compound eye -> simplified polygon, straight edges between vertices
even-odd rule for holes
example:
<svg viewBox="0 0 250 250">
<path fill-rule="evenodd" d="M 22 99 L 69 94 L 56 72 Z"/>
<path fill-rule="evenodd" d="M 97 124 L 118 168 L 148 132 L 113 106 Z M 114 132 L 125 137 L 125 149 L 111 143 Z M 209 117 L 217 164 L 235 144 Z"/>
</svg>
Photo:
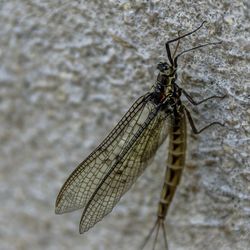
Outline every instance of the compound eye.
<svg viewBox="0 0 250 250">
<path fill-rule="evenodd" d="M 159 64 L 158 62 L 157 69 L 160 70 L 162 72 L 166 71 L 167 69 L 168 71 L 169 65 L 165 62 L 160 62 Z"/>
</svg>

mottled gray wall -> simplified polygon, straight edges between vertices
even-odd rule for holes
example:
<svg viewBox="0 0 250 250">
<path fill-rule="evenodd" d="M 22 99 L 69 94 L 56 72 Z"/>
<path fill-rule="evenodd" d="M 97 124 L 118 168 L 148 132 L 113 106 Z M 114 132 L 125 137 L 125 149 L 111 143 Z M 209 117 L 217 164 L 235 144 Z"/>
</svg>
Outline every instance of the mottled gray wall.
<svg viewBox="0 0 250 250">
<path fill-rule="evenodd" d="M 154 83 L 156 74 L 156 63 L 166 57 L 163 42 L 176 36 L 178 31 L 190 31 L 204 20 L 208 21 L 205 29 L 181 42 L 181 49 L 207 41 L 223 40 L 223 45 L 205 48 L 183 56 L 179 63 L 179 83 L 198 100 L 213 94 L 227 93 L 228 97 L 221 101 L 214 100 L 198 107 L 187 104 L 192 113 L 199 128 L 214 120 L 225 121 L 227 128 L 214 127 L 196 137 L 189 131 L 187 164 L 182 180 L 167 218 L 167 231 L 170 250 L 250 249 L 250 177 L 249 154 L 250 89 L 249 78 L 249 1 L 152 1 L 104 1 L 100 0 L 84 1 L 0 0 L 0 142 L 0 170 L 0 249 L 41 249 L 137 249 L 154 222 L 157 204 L 165 165 L 166 145 L 161 148 L 155 160 L 129 193 L 123 198 L 112 214 L 84 235 L 77 234 L 81 211 L 61 216 L 54 215 L 54 203 L 60 187 L 77 164 L 87 156 L 110 130 L 138 96 L 142 94 Z"/>
</svg>

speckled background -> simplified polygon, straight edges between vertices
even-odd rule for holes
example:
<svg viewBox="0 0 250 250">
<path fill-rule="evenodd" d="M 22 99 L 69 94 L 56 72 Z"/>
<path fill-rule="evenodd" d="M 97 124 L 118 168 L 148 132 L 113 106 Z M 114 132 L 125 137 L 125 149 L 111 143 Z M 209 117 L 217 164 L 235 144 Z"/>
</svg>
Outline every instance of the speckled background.
<svg viewBox="0 0 250 250">
<path fill-rule="evenodd" d="M 54 204 L 59 189 L 72 170 L 96 147 L 138 96 L 148 90 L 155 80 L 157 62 L 166 58 L 164 43 L 168 38 L 177 37 L 177 32 L 191 31 L 204 20 L 208 21 L 205 28 L 188 38 L 182 40 L 180 49 L 188 48 L 206 41 L 223 41 L 223 45 L 207 47 L 183 56 L 179 63 L 179 84 L 198 100 L 213 94 L 227 93 L 228 97 L 222 101 L 214 100 L 197 107 L 187 104 L 199 128 L 215 120 L 224 121 L 227 128 L 214 127 L 195 137 L 189 130 L 187 164 L 182 180 L 167 218 L 167 231 L 170 250 L 209 250 L 220 249 L 241 250 L 250 249 L 250 166 L 249 162 L 250 138 L 250 105 L 249 36 L 250 32 L 249 1 L 138 1 L 104 1 L 100 0 L 86 1 L 0 0 L 0 142 L 0 198 L 1 202 L 0 217 L 0 250 L 66 249 L 82 250 L 89 249 L 137 249 L 154 223 L 165 164 L 166 144 L 161 148 L 152 164 L 109 216 L 84 235 L 77 234 L 81 211 L 59 216 L 54 214 Z"/>
</svg>

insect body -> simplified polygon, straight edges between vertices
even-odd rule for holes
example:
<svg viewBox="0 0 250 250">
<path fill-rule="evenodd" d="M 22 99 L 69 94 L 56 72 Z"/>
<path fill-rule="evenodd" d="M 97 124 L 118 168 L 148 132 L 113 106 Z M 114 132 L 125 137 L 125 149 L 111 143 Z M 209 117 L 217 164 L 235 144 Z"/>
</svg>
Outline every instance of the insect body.
<svg viewBox="0 0 250 250">
<path fill-rule="evenodd" d="M 224 98 L 221 96 L 212 96 L 196 103 L 189 94 L 178 86 L 176 82 L 177 76 L 177 62 L 180 55 L 195 49 L 209 45 L 218 44 L 218 42 L 204 44 L 184 51 L 175 56 L 180 39 L 192 34 L 202 27 L 204 21 L 198 28 L 188 33 L 167 42 L 166 47 L 169 62 L 161 62 L 156 66 L 159 71 L 156 83 L 153 90 L 140 97 L 132 106 L 116 126 L 104 140 L 73 172 L 64 184 L 59 193 L 56 202 L 56 213 L 60 214 L 83 208 L 83 212 L 79 228 L 81 234 L 93 226 L 112 210 L 122 196 L 132 185 L 145 169 L 149 162 L 165 139 L 169 134 L 169 151 L 164 182 L 158 207 L 157 218 L 155 225 L 145 241 L 145 245 L 153 231 L 157 228 L 154 246 L 157 239 L 159 229 L 162 228 L 164 235 L 166 249 L 168 249 L 164 221 L 170 204 L 175 192 L 176 188 L 180 181 L 182 172 L 185 162 L 186 140 L 186 116 L 194 133 L 199 133 L 210 126 L 216 124 L 223 125 L 218 122 L 213 122 L 199 131 L 196 128 L 189 112 L 182 103 L 180 98 L 183 93 L 192 104 L 197 105 L 212 98 Z M 178 41 L 174 54 L 172 57 L 169 44 Z"/>
</svg>

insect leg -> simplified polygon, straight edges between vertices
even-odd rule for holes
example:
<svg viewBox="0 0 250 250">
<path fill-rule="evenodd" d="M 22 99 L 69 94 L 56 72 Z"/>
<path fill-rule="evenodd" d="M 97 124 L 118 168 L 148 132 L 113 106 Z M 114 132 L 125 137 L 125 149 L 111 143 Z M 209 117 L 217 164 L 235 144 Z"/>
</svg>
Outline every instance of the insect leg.
<svg viewBox="0 0 250 250">
<path fill-rule="evenodd" d="M 191 127 L 194 134 L 199 134 L 208 128 L 214 125 L 219 125 L 224 127 L 225 125 L 219 122 L 213 122 L 202 128 L 203 129 L 197 130 L 197 129 L 195 125 L 191 115 L 187 108 L 185 107 L 184 109 L 186 114 Z"/>
<path fill-rule="evenodd" d="M 226 97 L 226 95 L 220 96 L 214 95 L 209 97 L 197 102 L 198 101 L 195 101 L 184 89 L 180 89 L 182 90 L 182 92 L 189 101 L 191 103 L 194 105 L 198 105 L 211 99 L 217 98 L 222 99 Z"/>
</svg>

